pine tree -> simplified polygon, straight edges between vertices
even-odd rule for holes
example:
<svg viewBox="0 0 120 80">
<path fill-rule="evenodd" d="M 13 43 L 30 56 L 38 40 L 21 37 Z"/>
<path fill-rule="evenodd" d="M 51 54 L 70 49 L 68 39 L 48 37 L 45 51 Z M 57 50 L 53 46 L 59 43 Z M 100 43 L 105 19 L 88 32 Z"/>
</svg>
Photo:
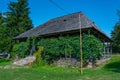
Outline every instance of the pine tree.
<svg viewBox="0 0 120 80">
<path fill-rule="evenodd" d="M 18 0 L 18 2 L 10 2 L 8 9 L 9 9 L 9 12 L 7 12 L 7 25 L 10 29 L 11 28 L 13 29 L 11 31 L 15 33 L 11 34 L 15 37 L 16 36 L 32 28 L 33 27 L 31 19 L 29 17 L 29 12 L 30 14 L 28 6 L 28 0 Z"/>
<path fill-rule="evenodd" d="M 112 38 L 113 42 L 112 44 L 113 48 L 113 52 L 116 53 L 120 53 L 120 10 L 117 11 L 117 12 L 119 19 L 119 21 L 115 24 L 114 29 L 111 34 L 112 34 Z"/>
<path fill-rule="evenodd" d="M 0 27 L 3 26 L 4 20 L 4 18 L 1 12 L 0 15 Z"/>
<path fill-rule="evenodd" d="M 3 13 L 0 13 L 0 52 L 4 52 L 4 51 L 8 50 L 7 47 L 9 41 L 8 37 L 9 39 L 8 34 L 10 33 L 7 33 L 7 28 L 5 22 L 5 16 L 4 18 Z"/>
<path fill-rule="evenodd" d="M 29 12 L 30 14 L 28 6 L 28 2 L 27 1 L 29 0 L 18 0 L 18 5 L 17 3 L 18 7 L 17 5 L 18 13 L 19 18 L 18 16 L 19 19 L 17 20 L 19 20 L 18 27 L 20 29 L 17 29 L 21 32 L 19 33 L 23 33 L 23 32 L 28 30 L 32 28 L 33 26 L 32 27 L 32 22 L 29 17 Z"/>
<path fill-rule="evenodd" d="M 28 0 L 19 0 L 16 2 L 10 2 L 10 4 L 8 6 L 8 10 L 9 10 L 6 14 L 6 18 L 7 16 L 6 20 L 7 32 L 9 33 L 8 37 L 10 38 L 8 44 L 9 42 L 8 48 L 9 46 L 9 51 L 13 50 L 12 49 L 12 47 L 15 43 L 16 42 L 12 39 L 16 36 L 17 36 L 22 33 L 32 28 L 33 27 L 32 22 L 29 16 L 30 11 L 29 13 L 28 2 Z"/>
<path fill-rule="evenodd" d="M 3 33 L 4 24 L 3 26 L 4 21 L 3 18 L 2 13 L 0 13 L 0 52 L 1 52 L 3 47 L 2 47 L 4 43 L 3 44 L 3 40 L 2 42 L 1 40 L 4 34 Z"/>
</svg>

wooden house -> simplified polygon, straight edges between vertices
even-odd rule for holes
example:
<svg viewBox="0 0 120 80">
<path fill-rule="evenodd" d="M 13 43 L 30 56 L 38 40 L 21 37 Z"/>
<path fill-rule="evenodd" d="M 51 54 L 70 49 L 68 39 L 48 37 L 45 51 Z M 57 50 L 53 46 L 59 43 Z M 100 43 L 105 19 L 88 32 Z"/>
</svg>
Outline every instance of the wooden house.
<svg viewBox="0 0 120 80">
<path fill-rule="evenodd" d="M 43 36 L 47 37 L 60 36 L 66 34 L 79 34 L 80 32 L 80 28 L 82 31 L 82 33 L 92 34 L 102 41 L 104 46 L 104 50 L 103 51 L 104 57 L 109 57 L 112 52 L 112 47 L 110 45 L 112 41 L 104 32 L 100 30 L 96 24 L 92 21 L 84 14 L 81 12 L 79 12 L 71 14 L 56 18 L 50 20 L 43 24 L 39 25 L 39 26 L 29 30 L 13 38 L 16 40 L 23 40 L 27 38 L 27 37 L 36 36 Z"/>
</svg>

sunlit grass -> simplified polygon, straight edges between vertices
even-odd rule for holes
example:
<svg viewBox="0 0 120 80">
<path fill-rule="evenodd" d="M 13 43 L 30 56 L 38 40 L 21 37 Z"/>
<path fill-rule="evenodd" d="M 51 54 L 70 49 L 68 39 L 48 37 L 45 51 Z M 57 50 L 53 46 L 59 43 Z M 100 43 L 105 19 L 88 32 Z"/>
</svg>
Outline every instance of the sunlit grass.
<svg viewBox="0 0 120 80">
<path fill-rule="evenodd" d="M 79 68 L 68 68 L 54 67 L 46 66 L 38 68 L 24 68 L 8 69 L 0 69 L 0 80 L 120 80 L 120 58 L 119 54 L 118 56 L 113 55 L 111 60 L 107 62 L 107 64 L 100 68 L 88 69 L 84 69 L 83 74 L 84 75 L 80 75 Z"/>
<path fill-rule="evenodd" d="M 1 66 L 11 65 L 13 63 L 10 61 L 8 62 L 4 62 L 0 63 L 0 67 Z"/>
</svg>

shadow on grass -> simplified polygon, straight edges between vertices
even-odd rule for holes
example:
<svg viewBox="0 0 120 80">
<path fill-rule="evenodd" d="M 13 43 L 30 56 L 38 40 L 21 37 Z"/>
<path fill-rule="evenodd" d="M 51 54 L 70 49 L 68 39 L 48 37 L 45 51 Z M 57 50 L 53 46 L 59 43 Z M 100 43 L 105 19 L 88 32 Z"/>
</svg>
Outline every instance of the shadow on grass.
<svg viewBox="0 0 120 80">
<path fill-rule="evenodd" d="M 120 61 L 116 62 L 112 62 L 105 65 L 104 68 L 107 70 L 115 72 L 120 73 Z"/>
</svg>

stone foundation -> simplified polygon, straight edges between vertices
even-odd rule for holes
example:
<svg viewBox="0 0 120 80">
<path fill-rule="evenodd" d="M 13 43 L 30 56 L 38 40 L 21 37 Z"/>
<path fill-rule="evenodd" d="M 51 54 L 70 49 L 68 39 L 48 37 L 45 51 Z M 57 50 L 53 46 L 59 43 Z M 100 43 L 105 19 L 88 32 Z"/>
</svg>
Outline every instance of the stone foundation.
<svg viewBox="0 0 120 80">
<path fill-rule="evenodd" d="M 74 58 L 70 58 L 64 59 L 66 58 L 60 58 L 60 59 L 54 62 L 56 66 L 61 67 L 80 67 L 80 61 L 78 61 Z M 99 65 L 109 60 L 111 58 L 106 58 L 108 59 L 96 60 L 96 65 Z M 92 68 L 93 67 L 92 62 L 88 62 L 85 66 L 85 67 L 90 68 Z"/>
<path fill-rule="evenodd" d="M 55 65 L 61 67 L 76 67 L 80 65 L 80 61 L 79 63 L 76 59 L 72 58 L 66 58 L 68 59 L 63 58 L 60 58 L 59 60 L 55 61 Z"/>
</svg>

